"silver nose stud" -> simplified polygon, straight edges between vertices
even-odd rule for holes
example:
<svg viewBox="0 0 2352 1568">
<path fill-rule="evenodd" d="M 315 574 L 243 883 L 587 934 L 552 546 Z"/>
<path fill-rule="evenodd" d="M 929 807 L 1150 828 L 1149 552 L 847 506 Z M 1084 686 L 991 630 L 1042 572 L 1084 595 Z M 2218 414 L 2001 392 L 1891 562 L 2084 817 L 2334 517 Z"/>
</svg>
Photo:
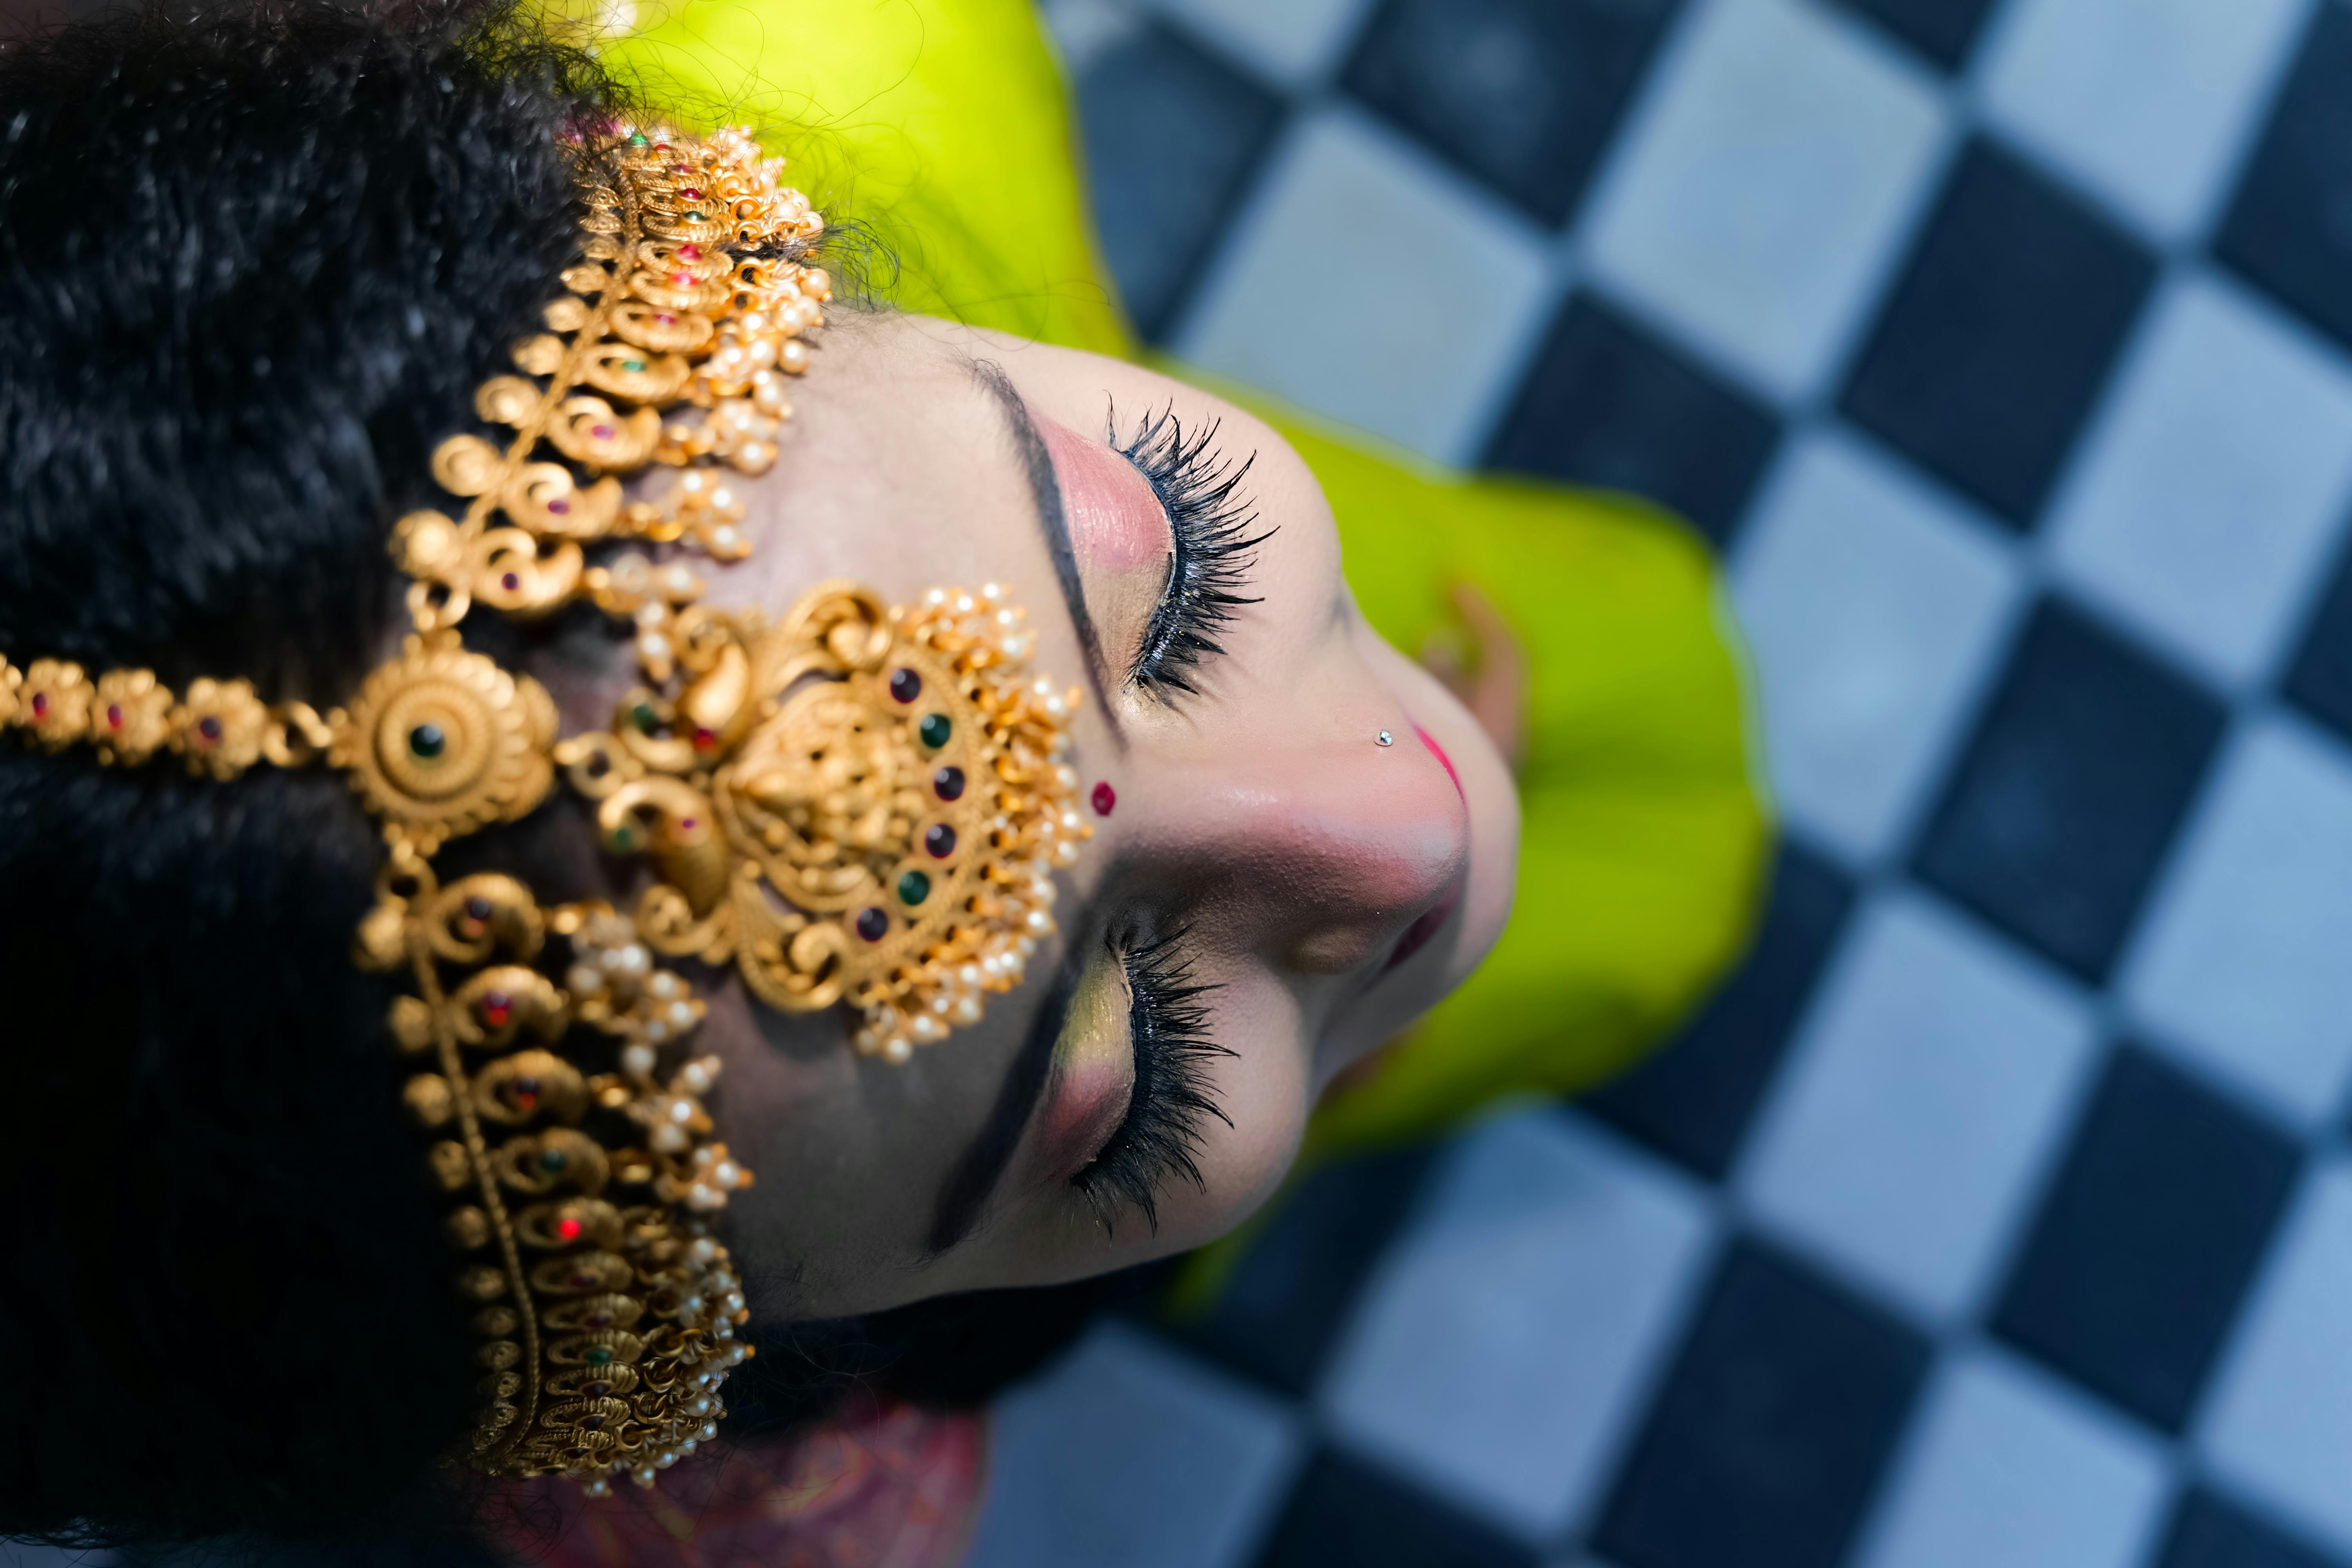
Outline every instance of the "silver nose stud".
<svg viewBox="0 0 2352 1568">
<path fill-rule="evenodd" d="M 1391 731 L 1382 730 L 1377 732 L 1376 742 L 1381 747 L 1388 747 L 1393 745 L 1393 737 Z"/>
</svg>

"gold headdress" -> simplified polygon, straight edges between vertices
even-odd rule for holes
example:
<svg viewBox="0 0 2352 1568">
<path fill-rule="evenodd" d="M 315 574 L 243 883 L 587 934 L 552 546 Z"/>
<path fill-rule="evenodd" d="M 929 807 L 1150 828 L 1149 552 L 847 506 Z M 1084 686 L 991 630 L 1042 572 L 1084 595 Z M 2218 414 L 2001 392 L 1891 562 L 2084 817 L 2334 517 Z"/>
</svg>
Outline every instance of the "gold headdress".
<svg viewBox="0 0 2352 1568">
<path fill-rule="evenodd" d="M 1063 748 L 1076 695 L 1024 674 L 1032 637 L 998 588 L 938 589 L 903 608 L 850 584 L 820 584 L 772 626 L 756 609 L 712 610 L 691 565 L 628 550 L 592 566 L 583 546 L 631 540 L 740 560 L 745 509 L 726 477 L 768 468 L 831 283 L 803 260 L 823 223 L 748 137 L 620 127 L 581 141 L 584 244 L 544 322 L 477 394 L 476 412 L 512 437 L 452 437 L 435 452 L 434 478 L 467 508 L 405 516 L 393 534 L 415 630 L 343 710 L 264 702 L 245 679 L 199 679 L 176 695 L 142 669 L 90 674 L 53 658 L 0 667 L 0 722 L 53 752 L 88 745 L 106 765 L 136 766 L 168 753 L 220 781 L 261 764 L 337 768 L 382 823 L 388 853 L 353 952 L 363 967 L 412 978 L 388 1020 L 396 1047 L 420 1060 L 403 1094 L 409 1115 L 436 1138 L 426 1154 L 475 1314 L 483 1412 L 464 1459 L 490 1475 L 571 1474 L 600 1492 L 614 1471 L 644 1482 L 715 1434 L 725 1373 L 751 1352 L 735 1335 L 750 1313 L 713 1218 L 751 1178 L 717 1141 L 703 1100 L 720 1063 L 686 1049 L 705 1005 L 656 955 L 733 964 L 759 999 L 789 1011 L 854 1005 L 858 1049 L 896 1060 L 980 1016 L 984 994 L 1011 988 L 1052 921 L 1053 873 L 1086 837 Z M 446 840 L 533 812 L 561 775 L 592 803 L 605 848 L 648 858 L 656 877 L 629 913 L 596 902 L 542 908 L 519 879 L 488 873 L 440 883 L 431 861 Z M 559 741 L 555 705 L 539 683 L 466 647 L 457 627 L 474 605 L 539 618 L 583 597 L 633 626 L 642 682 L 622 699 L 611 728 Z M 619 478 L 660 464 L 683 470 L 662 502 L 626 501 Z"/>
</svg>

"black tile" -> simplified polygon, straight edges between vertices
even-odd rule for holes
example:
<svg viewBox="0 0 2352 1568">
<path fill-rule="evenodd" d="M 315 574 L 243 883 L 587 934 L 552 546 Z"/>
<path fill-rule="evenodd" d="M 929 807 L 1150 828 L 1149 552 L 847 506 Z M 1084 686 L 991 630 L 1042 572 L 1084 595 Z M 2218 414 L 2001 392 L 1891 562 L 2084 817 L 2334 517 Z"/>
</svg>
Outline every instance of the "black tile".
<svg viewBox="0 0 2352 1568">
<path fill-rule="evenodd" d="M 1327 1449 L 1307 1466 L 1259 1563 L 1259 1568 L 1536 1568 L 1538 1554 L 1402 1480 Z"/>
<path fill-rule="evenodd" d="M 1729 1251 L 1605 1508 L 1593 1545 L 1619 1568 L 1830 1568 L 1841 1561 L 1912 1405 L 1930 1353 L 1919 1332 L 1776 1252 L 1745 1241 Z"/>
<path fill-rule="evenodd" d="M 1985 24 L 1985 14 L 1992 11 L 1992 0 L 1836 0 L 1851 12 L 1860 12 L 1946 70 L 1960 70 Z"/>
<path fill-rule="evenodd" d="M 2038 607 L 1927 828 L 1914 865 L 1919 876 L 2093 982 L 2104 979 L 2206 768 L 2223 724 L 2223 707 L 2215 698 L 2054 598 Z"/>
<path fill-rule="evenodd" d="M 1957 71 L 1963 64 L 1991 6 L 1992 0 L 1837 0 L 1849 9 L 1868 16 L 1946 70 Z"/>
<path fill-rule="evenodd" d="M 2295 1178 L 2297 1150 L 2284 1134 L 2145 1052 L 2126 1047 L 2112 1058 L 1995 1312 L 1994 1331 L 2154 1425 L 2178 1433 L 2187 1420 Z"/>
<path fill-rule="evenodd" d="M 2337 1560 L 2202 1489 L 2188 1492 L 2176 1512 L 2165 1548 L 2151 1568 L 2343 1568 Z"/>
<path fill-rule="evenodd" d="M 1827 860 L 1794 843 L 1782 841 L 1761 929 L 1740 966 L 1680 1037 L 1634 1069 L 1584 1099 L 1584 1106 L 1611 1123 L 1710 1180 L 1721 1180 L 1731 1165 L 1756 1106 L 1780 1060 L 1788 1038 L 1854 900 L 1853 880 Z"/>
<path fill-rule="evenodd" d="M 1200 1349 L 1286 1394 L 1303 1397 L 1311 1388 L 1333 1333 L 1419 1190 L 1435 1151 L 1416 1149 L 1352 1160 L 1318 1171 L 1286 1198 L 1237 1267 L 1208 1317 L 1183 1334 Z"/>
<path fill-rule="evenodd" d="M 2157 263 L 2142 246 L 2084 203 L 2004 152 L 1978 141 L 1959 160 L 1841 396 L 1847 416 L 1943 477 L 2015 526 L 2031 528 L 2148 290 Z"/>
<path fill-rule="evenodd" d="M 1171 324 L 1209 248 L 1218 238 L 1282 119 L 1282 101 L 1269 89 L 1164 27 L 1147 24 L 1095 56 L 1076 85 L 1092 198 L 1105 256 L 1139 331 L 1156 342 Z"/>
<path fill-rule="evenodd" d="M 1558 226 L 1572 213 L 1596 162 L 1681 0 L 1386 0 L 1361 35 L 1342 78 L 1347 89 L 1547 225 Z"/>
<path fill-rule="evenodd" d="M 1497 429 L 1486 459 L 1489 466 L 1643 495 L 1683 513 L 1718 543 L 1727 540 L 1779 437 L 1779 420 L 1770 409 L 1588 295 L 1579 294 L 1565 306 Z"/>
<path fill-rule="evenodd" d="M 2294 65 L 2273 103 L 2273 115 L 2252 157 L 2213 246 L 2220 258 L 2347 344 L 2352 344 L 2352 10 L 2337 3 L 2317 5 Z"/>
<path fill-rule="evenodd" d="M 2352 739 L 2352 549 L 2347 549 L 2338 560 L 2329 585 L 2303 636 L 2303 640 L 2282 686 L 2285 697 L 2345 736 Z"/>
</svg>

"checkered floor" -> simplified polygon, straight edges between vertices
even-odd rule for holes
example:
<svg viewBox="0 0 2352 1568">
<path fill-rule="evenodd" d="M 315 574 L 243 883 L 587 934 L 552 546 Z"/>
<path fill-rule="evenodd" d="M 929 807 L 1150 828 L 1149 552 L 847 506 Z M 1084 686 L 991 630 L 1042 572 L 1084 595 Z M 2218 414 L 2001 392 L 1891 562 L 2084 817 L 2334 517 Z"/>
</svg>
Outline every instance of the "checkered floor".
<svg viewBox="0 0 2352 1568">
<path fill-rule="evenodd" d="M 1444 459 L 1626 488 L 1672 502 L 1719 542 L 1759 667 L 1771 768 L 1790 831 L 1753 960 L 1682 1042 L 1590 1103 L 1514 1112 L 1433 1153 L 1346 1169 L 1319 1181 L 1258 1249 L 1215 1321 L 1189 1339 L 1117 1321 L 1003 1406 L 1000 1468 L 976 1562 L 1009 1565 L 1611 1564 L 1618 1568 L 2318 1568 L 2352 1553 L 2352 5 L 2313 0 L 1055 0 L 1049 12 L 1076 69 L 1108 249 L 1150 334 L 1180 354 Z"/>
</svg>

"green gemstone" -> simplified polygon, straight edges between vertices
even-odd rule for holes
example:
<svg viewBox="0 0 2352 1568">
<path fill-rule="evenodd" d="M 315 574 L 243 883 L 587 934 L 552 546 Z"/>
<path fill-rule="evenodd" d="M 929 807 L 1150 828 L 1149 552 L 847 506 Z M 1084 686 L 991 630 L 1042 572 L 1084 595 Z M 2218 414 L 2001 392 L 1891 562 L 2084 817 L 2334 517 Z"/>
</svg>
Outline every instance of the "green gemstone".
<svg viewBox="0 0 2352 1568">
<path fill-rule="evenodd" d="M 945 746 L 953 732 L 951 722 L 946 715 L 934 713 L 924 717 L 919 726 L 919 738 L 926 746 L 935 749 Z"/>
<path fill-rule="evenodd" d="M 426 722 L 413 727 L 408 737 L 408 746 L 412 755 L 422 761 L 436 761 L 446 750 L 446 739 L 444 731 L 436 724 Z"/>
<path fill-rule="evenodd" d="M 919 905 L 927 899 L 931 888 L 930 878 L 920 870 L 910 870 L 901 875 L 897 885 L 897 895 L 902 902 L 910 906 Z"/>
<path fill-rule="evenodd" d="M 610 836 L 613 847 L 617 850 L 626 851 L 634 848 L 635 836 L 633 829 L 625 824 L 614 828 Z"/>
<path fill-rule="evenodd" d="M 628 142 L 629 145 L 633 147 L 642 147 L 649 145 L 649 139 L 642 133 L 633 133 Z"/>
<path fill-rule="evenodd" d="M 538 1162 L 542 1171 L 549 1173 L 558 1173 L 565 1169 L 567 1163 L 566 1158 L 560 1151 L 550 1149 L 542 1152 Z"/>
<path fill-rule="evenodd" d="M 658 727 L 658 717 L 654 709 L 648 704 L 641 702 L 632 709 L 631 719 L 639 730 L 649 734 Z"/>
<path fill-rule="evenodd" d="M 683 220 L 691 223 L 700 223 L 706 221 L 703 214 L 698 211 L 688 211 L 683 216 Z"/>
<path fill-rule="evenodd" d="M 601 1367 L 610 1364 L 613 1359 L 613 1353 L 610 1348 L 599 1345 L 589 1347 L 583 1353 L 583 1360 L 585 1366 Z"/>
<path fill-rule="evenodd" d="M 621 362 L 620 367 L 625 372 L 634 373 L 644 373 L 648 367 L 646 362 L 640 359 L 628 359 Z"/>
</svg>

